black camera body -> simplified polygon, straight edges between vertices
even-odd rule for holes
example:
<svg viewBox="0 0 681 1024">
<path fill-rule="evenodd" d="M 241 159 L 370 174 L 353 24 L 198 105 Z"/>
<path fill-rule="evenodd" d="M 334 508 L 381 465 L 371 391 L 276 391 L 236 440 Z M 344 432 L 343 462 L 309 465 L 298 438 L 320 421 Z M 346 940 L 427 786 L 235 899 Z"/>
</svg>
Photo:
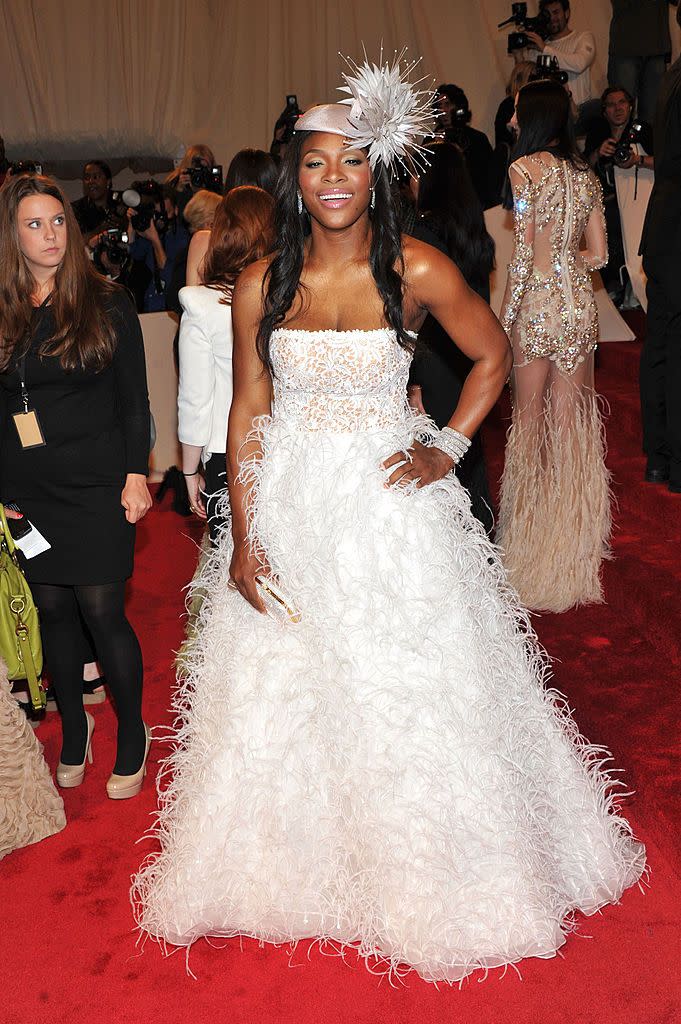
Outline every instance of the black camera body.
<svg viewBox="0 0 681 1024">
<path fill-rule="evenodd" d="M 224 191 L 223 170 L 222 165 L 218 165 L 210 167 L 205 165 L 199 157 L 193 157 L 191 166 L 188 171 L 192 187 L 196 189 L 205 189 L 221 195 Z"/>
<path fill-rule="evenodd" d="M 550 15 L 542 9 L 536 17 L 527 17 L 527 2 L 513 2 L 511 16 L 497 26 L 501 28 L 513 23 L 516 30 L 509 33 L 507 51 L 510 55 L 518 50 L 528 47 L 531 43 L 526 33 L 531 32 L 535 33 L 545 40 L 550 37 Z"/>
<path fill-rule="evenodd" d="M 277 120 L 275 127 L 275 135 L 279 130 L 284 129 L 278 141 L 282 144 L 288 144 L 294 132 L 296 122 L 301 115 L 301 111 L 298 103 L 296 94 L 286 94 L 286 106 Z"/>
<path fill-rule="evenodd" d="M 122 195 L 123 201 L 136 211 L 131 218 L 131 224 L 135 231 L 140 232 L 147 230 L 153 221 L 159 234 L 164 233 L 167 227 L 167 220 L 164 210 L 156 210 L 156 204 L 162 205 L 163 201 L 161 187 L 153 178 L 144 181 L 134 182 L 130 189 L 125 190 Z"/>
<path fill-rule="evenodd" d="M 42 175 L 43 171 L 42 164 L 36 161 L 30 160 L 19 160 L 21 161 L 10 162 L 8 168 L 11 172 L 13 176 L 24 174 L 35 174 Z"/>
<path fill-rule="evenodd" d="M 540 81 L 554 81 L 564 86 L 568 81 L 568 74 L 560 68 L 557 57 L 542 53 L 537 56 L 535 68 L 529 78 L 529 82 Z"/>
<path fill-rule="evenodd" d="M 97 248 L 107 253 L 109 260 L 113 263 L 120 264 L 124 262 L 128 255 L 128 251 L 129 237 L 127 231 L 115 227 L 106 229 Z"/>
<path fill-rule="evenodd" d="M 631 154 L 631 146 L 641 138 L 642 126 L 640 122 L 634 121 L 625 132 L 620 139 L 613 154 L 613 160 L 622 163 L 627 161 Z"/>
</svg>

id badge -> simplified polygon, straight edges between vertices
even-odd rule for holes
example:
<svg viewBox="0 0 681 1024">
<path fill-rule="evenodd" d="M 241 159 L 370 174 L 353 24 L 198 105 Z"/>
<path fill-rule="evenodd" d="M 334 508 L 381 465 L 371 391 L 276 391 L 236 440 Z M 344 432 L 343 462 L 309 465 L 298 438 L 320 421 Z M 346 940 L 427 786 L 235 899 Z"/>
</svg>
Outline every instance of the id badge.
<svg viewBox="0 0 681 1024">
<path fill-rule="evenodd" d="M 12 415 L 14 421 L 22 448 L 28 449 L 46 445 L 46 443 L 36 411 L 31 409 Z"/>
</svg>

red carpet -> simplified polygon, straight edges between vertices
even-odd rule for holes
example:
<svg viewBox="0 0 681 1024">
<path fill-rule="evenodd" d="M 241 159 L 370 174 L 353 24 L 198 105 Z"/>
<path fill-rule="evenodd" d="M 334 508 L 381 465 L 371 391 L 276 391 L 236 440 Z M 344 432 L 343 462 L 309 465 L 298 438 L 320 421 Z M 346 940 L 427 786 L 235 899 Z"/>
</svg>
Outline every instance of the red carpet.
<svg viewBox="0 0 681 1024">
<path fill-rule="evenodd" d="M 673 1024 L 681 1020 L 680 958 L 681 866 L 677 840 L 681 819 L 678 728 L 681 663 L 681 498 L 643 483 L 636 386 L 638 345 L 609 343 L 600 349 L 599 389 L 610 402 L 609 455 L 619 505 L 614 561 L 606 567 L 607 605 L 537 619 L 539 636 L 555 659 L 556 685 L 568 696 L 585 735 L 610 747 L 633 795 L 626 812 L 648 848 L 651 867 L 650 889 L 626 893 L 620 906 L 579 922 L 579 929 L 553 961 L 525 961 L 521 978 L 513 971 L 492 973 L 484 984 L 469 979 L 462 989 L 435 989 L 412 975 L 394 987 L 357 966 L 300 946 L 290 965 L 286 950 L 259 949 L 253 941 L 196 945 L 189 962 L 197 980 L 186 975 L 183 952 L 165 960 L 155 944 L 136 949 L 127 894 L 130 876 L 150 845 L 136 845 L 154 807 L 153 776 L 165 747 L 153 744 L 148 783 L 139 799 L 117 803 L 106 800 L 104 785 L 114 759 L 114 716 L 108 704 L 95 707 L 94 761 L 81 788 L 63 793 L 69 825 L 60 835 L 0 861 L 0 962 L 4 984 L 2 1024 L 185 1024 L 273 1022 L 361 1022 L 365 1024 L 503 1024 Z M 130 592 L 130 612 L 143 644 L 146 674 L 145 715 L 149 724 L 167 723 L 173 652 L 182 638 L 182 587 L 193 573 L 198 529 L 173 514 L 167 501 L 154 509 L 140 527 L 136 577 Z M 53 770 L 58 758 L 58 723 L 53 715 L 37 730 Z M 495 416 L 486 436 L 493 476 L 499 475 L 503 422 Z"/>
</svg>

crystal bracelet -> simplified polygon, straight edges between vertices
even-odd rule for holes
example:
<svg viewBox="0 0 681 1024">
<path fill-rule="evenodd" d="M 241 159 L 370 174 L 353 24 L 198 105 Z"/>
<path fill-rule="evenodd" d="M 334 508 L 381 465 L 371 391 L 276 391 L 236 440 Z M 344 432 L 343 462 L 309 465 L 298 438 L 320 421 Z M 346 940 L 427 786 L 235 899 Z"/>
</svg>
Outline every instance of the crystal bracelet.
<svg viewBox="0 0 681 1024">
<path fill-rule="evenodd" d="M 450 427 L 445 427 L 434 436 L 432 446 L 437 448 L 452 459 L 457 466 L 467 452 L 471 445 L 472 441 L 460 432 Z"/>
</svg>

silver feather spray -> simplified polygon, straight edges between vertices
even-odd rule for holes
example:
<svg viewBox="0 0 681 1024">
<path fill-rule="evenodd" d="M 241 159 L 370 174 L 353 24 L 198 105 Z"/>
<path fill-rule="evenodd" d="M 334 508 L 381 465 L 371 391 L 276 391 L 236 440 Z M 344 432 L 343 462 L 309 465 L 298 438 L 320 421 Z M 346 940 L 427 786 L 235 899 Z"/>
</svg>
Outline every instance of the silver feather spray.
<svg viewBox="0 0 681 1024">
<path fill-rule="evenodd" d="M 419 167 L 428 163 L 422 143 L 423 136 L 433 137 L 435 120 L 434 105 L 435 92 L 431 89 L 419 89 L 424 77 L 412 84 L 407 80 L 422 59 L 403 63 L 406 47 L 399 54 L 396 50 L 392 63 L 384 62 L 382 48 L 378 64 L 370 64 L 365 54 L 365 62 L 360 66 L 347 57 L 343 57 L 351 72 L 341 74 L 346 84 L 338 89 L 350 97 L 339 102 L 350 105 L 349 121 L 352 129 L 348 136 L 357 147 L 368 149 L 370 166 L 374 169 L 379 161 L 388 169 L 396 160 L 408 167 L 407 159 Z"/>
</svg>

